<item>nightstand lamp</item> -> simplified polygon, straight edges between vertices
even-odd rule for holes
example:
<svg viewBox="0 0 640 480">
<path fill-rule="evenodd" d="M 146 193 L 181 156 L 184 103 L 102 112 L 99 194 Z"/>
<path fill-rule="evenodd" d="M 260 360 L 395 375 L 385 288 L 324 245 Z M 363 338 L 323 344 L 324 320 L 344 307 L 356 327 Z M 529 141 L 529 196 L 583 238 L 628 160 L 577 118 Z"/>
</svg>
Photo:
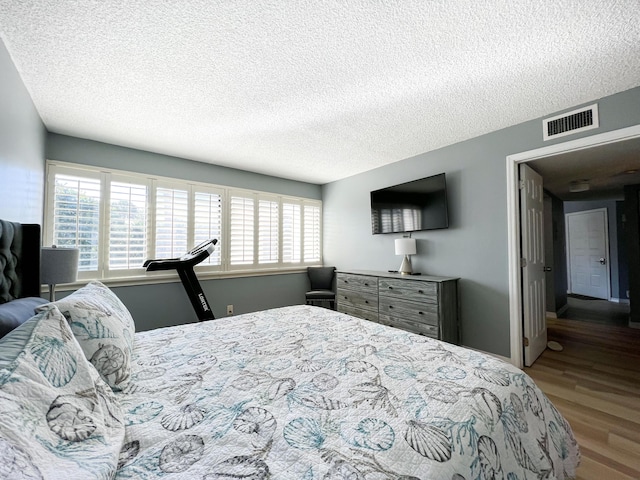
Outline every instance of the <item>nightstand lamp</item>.
<svg viewBox="0 0 640 480">
<path fill-rule="evenodd" d="M 416 254 L 416 240 L 410 237 L 406 238 L 396 239 L 395 242 L 395 255 L 404 255 L 402 263 L 398 271 L 404 275 L 411 275 L 412 273 L 411 261 L 409 256 Z"/>
<path fill-rule="evenodd" d="M 79 252 L 78 248 L 57 248 L 55 245 L 51 247 L 43 247 L 41 250 L 41 284 L 45 284 L 49 285 L 49 299 L 51 302 L 55 301 L 55 288 L 56 284 L 72 283 L 77 280 Z"/>
</svg>

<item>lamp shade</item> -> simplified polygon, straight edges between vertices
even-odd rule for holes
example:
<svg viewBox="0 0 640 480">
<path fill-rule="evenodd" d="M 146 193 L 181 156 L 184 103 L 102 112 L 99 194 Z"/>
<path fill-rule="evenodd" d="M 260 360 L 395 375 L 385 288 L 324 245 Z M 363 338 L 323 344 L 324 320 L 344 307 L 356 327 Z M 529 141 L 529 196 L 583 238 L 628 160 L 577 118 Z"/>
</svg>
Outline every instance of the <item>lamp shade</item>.
<svg viewBox="0 0 640 480">
<path fill-rule="evenodd" d="M 67 248 L 43 247 L 41 250 L 41 283 L 51 285 L 76 282 L 77 278 L 79 251 L 77 248 Z"/>
<path fill-rule="evenodd" d="M 395 240 L 395 255 L 412 255 L 416 254 L 416 240 L 412 238 L 401 238 Z"/>
</svg>

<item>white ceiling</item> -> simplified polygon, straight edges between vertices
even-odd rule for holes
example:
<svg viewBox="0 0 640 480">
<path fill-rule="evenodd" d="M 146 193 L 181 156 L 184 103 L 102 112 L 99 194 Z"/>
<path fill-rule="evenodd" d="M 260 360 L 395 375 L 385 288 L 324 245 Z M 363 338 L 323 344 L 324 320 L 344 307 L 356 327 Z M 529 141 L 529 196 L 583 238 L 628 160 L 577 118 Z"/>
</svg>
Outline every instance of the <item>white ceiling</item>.
<svg viewBox="0 0 640 480">
<path fill-rule="evenodd" d="M 640 11 L 638 0 L 606 1 L 553 0 L 457 0 L 270 0 L 137 0 L 0 0 L 0 34 L 49 131 L 319 184 L 329 182 L 640 85 Z"/>
<path fill-rule="evenodd" d="M 528 162 L 533 169 L 543 176 L 544 188 L 563 201 L 605 200 L 624 200 L 624 185 L 640 185 L 640 137 L 627 140 L 595 146 L 590 148 L 552 156 Z M 589 187 L 587 191 L 571 192 L 570 187 L 573 182 L 579 183 L 586 182 Z"/>
</svg>

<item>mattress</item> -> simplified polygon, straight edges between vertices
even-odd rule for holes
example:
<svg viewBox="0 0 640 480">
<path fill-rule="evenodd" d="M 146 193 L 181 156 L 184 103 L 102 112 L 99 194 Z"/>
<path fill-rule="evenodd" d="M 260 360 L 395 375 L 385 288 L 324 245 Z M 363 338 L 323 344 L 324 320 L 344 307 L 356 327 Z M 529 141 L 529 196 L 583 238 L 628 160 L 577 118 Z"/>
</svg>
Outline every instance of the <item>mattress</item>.
<svg viewBox="0 0 640 480">
<path fill-rule="evenodd" d="M 574 478 L 580 451 L 568 423 L 526 373 L 492 356 L 318 307 L 295 306 L 137 333 L 131 361 L 130 382 L 114 394 L 123 412 L 124 432 L 116 479 L 326 479 L 495 479 Z"/>
</svg>

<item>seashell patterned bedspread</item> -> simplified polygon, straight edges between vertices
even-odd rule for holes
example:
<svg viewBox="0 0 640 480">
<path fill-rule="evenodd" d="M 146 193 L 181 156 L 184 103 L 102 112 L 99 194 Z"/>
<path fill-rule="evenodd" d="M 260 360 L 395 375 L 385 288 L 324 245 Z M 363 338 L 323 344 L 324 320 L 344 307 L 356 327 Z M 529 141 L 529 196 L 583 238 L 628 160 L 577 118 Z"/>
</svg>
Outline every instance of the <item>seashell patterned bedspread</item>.
<svg viewBox="0 0 640 480">
<path fill-rule="evenodd" d="M 307 306 L 294 306 L 145 332 L 137 334 L 131 385 L 117 395 L 125 411 L 126 434 L 116 479 L 180 478 L 185 479 L 368 479 L 503 479 L 573 478 L 580 454 L 569 425 L 527 375 L 516 368 L 490 356 L 325 309 Z"/>
</svg>

